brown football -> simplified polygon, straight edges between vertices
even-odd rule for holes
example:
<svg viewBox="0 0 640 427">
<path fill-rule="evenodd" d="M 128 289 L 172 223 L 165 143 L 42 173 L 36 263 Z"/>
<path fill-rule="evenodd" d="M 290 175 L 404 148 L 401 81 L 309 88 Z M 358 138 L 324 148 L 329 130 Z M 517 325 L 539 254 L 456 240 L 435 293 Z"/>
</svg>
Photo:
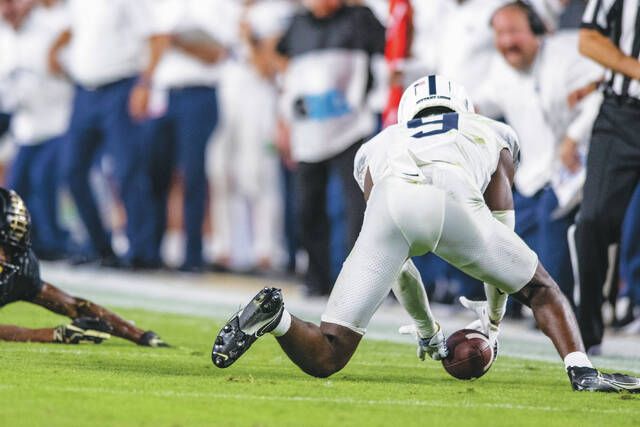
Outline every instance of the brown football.
<svg viewBox="0 0 640 427">
<path fill-rule="evenodd" d="M 494 357 L 494 352 L 486 335 L 478 331 L 469 329 L 463 329 L 457 331 L 448 337 L 446 344 L 449 352 L 448 358 L 442 360 L 444 369 L 451 375 L 457 379 L 468 380 L 478 378 L 482 376 L 488 371 L 492 364 Z"/>
</svg>

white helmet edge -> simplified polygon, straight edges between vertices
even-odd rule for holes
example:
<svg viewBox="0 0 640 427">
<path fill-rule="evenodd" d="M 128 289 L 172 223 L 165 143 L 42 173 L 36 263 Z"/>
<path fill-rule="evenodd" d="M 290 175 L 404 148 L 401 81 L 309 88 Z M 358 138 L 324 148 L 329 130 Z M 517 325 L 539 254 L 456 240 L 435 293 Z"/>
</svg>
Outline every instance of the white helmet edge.
<svg viewBox="0 0 640 427">
<path fill-rule="evenodd" d="M 405 123 L 413 119 L 417 113 L 427 108 L 436 107 L 443 107 L 448 108 L 458 113 L 475 112 L 473 104 L 468 96 L 464 87 L 440 75 L 428 75 L 417 80 L 409 85 L 405 90 L 401 98 L 398 109 L 398 123 Z"/>
</svg>

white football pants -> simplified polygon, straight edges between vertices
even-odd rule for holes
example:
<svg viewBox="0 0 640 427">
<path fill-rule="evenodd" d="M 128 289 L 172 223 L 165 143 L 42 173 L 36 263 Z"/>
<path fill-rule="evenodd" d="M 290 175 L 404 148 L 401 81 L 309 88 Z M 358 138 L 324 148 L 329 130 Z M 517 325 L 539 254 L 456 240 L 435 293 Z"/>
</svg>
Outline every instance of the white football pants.
<svg viewBox="0 0 640 427">
<path fill-rule="evenodd" d="M 427 175 L 433 184 L 415 184 L 394 176 L 387 176 L 374 186 L 367 205 L 363 226 L 354 247 L 344 264 L 329 299 L 322 321 L 342 325 L 363 335 L 371 318 L 390 290 L 408 257 L 432 252 L 471 276 L 490 284 L 509 294 L 517 292 L 532 279 L 538 264 L 537 255 L 511 230 L 492 216 L 479 191 L 469 184 L 463 175 L 448 168 L 430 167 Z"/>
</svg>

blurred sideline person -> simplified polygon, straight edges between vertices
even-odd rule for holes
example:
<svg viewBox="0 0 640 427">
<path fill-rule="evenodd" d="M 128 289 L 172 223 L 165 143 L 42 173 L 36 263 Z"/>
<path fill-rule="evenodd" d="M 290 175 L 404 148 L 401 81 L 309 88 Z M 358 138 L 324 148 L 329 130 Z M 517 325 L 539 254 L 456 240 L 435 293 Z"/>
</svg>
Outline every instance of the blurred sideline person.
<svg viewBox="0 0 640 427">
<path fill-rule="evenodd" d="M 90 261 L 96 257 L 102 265 L 119 267 L 125 264 L 137 267 L 155 263 L 150 254 L 152 231 L 148 219 L 152 212 L 147 196 L 150 192 L 150 181 L 143 164 L 141 129 L 128 115 L 128 99 L 140 72 L 145 43 L 150 34 L 149 22 L 150 18 L 146 0 L 69 0 L 70 27 L 58 37 L 51 49 L 49 63 L 52 72 L 62 75 L 68 72 L 76 85 L 72 114 L 64 149 L 63 173 L 88 234 L 93 253 L 83 261 Z M 130 246 L 123 261 L 115 255 L 111 243 L 110 231 L 105 228 L 90 184 L 89 173 L 96 159 L 102 158 L 103 152 L 112 159 L 117 193 L 124 204 L 126 215 L 126 235 Z M 68 71 L 63 66 L 60 51 L 68 45 Z"/>
<path fill-rule="evenodd" d="M 562 12 L 557 20 L 557 29 L 578 29 L 582 21 L 582 17 L 586 8 L 587 2 L 586 0 L 569 0 L 563 8 Z"/>
<path fill-rule="evenodd" d="M 449 0 L 433 0 L 428 2 L 418 1 L 413 1 L 412 6 L 413 22 L 412 29 L 411 52 L 410 57 L 400 66 L 405 75 L 404 83 L 405 85 L 416 80 L 420 77 L 437 71 L 439 47 L 444 33 L 448 15 L 455 6 L 453 1 Z"/>
<path fill-rule="evenodd" d="M 513 1 L 497 9 L 491 18 L 496 48 L 503 58 L 496 58 L 487 79 L 476 92 L 475 103 L 481 113 L 494 118 L 504 117 L 519 135 L 521 148 L 521 163 L 515 176 L 514 201 L 516 213 L 516 233 L 539 255 L 542 262 L 568 298 L 572 301 L 574 283 L 566 231 L 573 223 L 584 173 L 581 157 L 584 153 L 601 99 L 594 93 L 573 107 L 567 102 L 572 93 L 601 78 L 603 71 L 601 67 L 580 55 L 576 48 L 578 40 L 577 32 L 564 32 L 548 35 L 545 25 L 530 5 L 522 1 Z M 509 314 L 518 318 L 521 306 L 517 305 L 509 309 Z"/>
<path fill-rule="evenodd" d="M 224 0 L 163 0 L 152 2 L 153 14 L 149 19 L 153 22 L 153 36 L 150 40 L 150 58 L 132 93 L 130 104 L 131 116 L 137 120 L 152 119 L 145 124 L 147 151 L 150 163 L 153 190 L 152 198 L 154 239 L 154 257 L 159 259 L 161 245 L 167 222 L 167 201 L 174 168 L 181 172 L 184 182 L 184 227 L 186 238 L 186 246 L 184 259 L 179 269 L 186 272 L 199 272 L 204 269 L 203 252 L 203 228 L 207 196 L 207 182 L 205 168 L 205 157 L 207 144 L 217 124 L 218 118 L 217 86 L 220 75 L 220 62 L 226 57 L 226 49 L 237 20 L 229 12 L 231 6 Z"/>
<path fill-rule="evenodd" d="M 1 139 L 8 130 L 9 130 L 10 124 L 11 115 L 6 111 L 4 111 L 4 104 L 3 106 L 1 95 L 0 96 L 0 137 Z"/>
<path fill-rule="evenodd" d="M 68 14 L 65 4 L 57 1 L 39 2 L 19 0 L 0 0 L 0 10 L 6 25 L 0 27 L 0 46 L 3 74 L 0 78 L 0 94 L 6 107 L 10 108 L 13 114 L 11 124 L 11 136 L 18 146 L 17 152 L 10 165 L 5 185 L 22 194 L 32 215 L 33 227 L 33 250 L 41 259 L 60 259 L 66 257 L 71 250 L 68 233 L 61 228 L 58 219 L 58 194 L 62 178 L 60 173 L 61 151 L 69 119 L 72 94 L 72 84 L 59 76 L 52 75 L 47 67 L 48 49 L 57 36 L 68 26 Z"/>
<path fill-rule="evenodd" d="M 621 227 L 627 207 L 640 178 L 640 121 L 640 60 L 640 32 L 637 0 L 590 0 L 584 14 L 579 40 L 579 52 L 608 68 L 603 86 L 604 101 L 594 124 L 587 164 L 583 201 L 576 226 L 576 244 L 580 285 L 579 321 L 583 339 L 588 349 L 597 354 L 604 335 L 604 325 L 602 316 L 603 288 L 607 275 L 609 245 L 620 241 Z"/>
<path fill-rule="evenodd" d="M 525 0 L 535 11 L 545 26 L 551 33 L 558 29 L 560 23 L 560 19 L 571 0 Z"/>
<path fill-rule="evenodd" d="M 405 64 L 411 53 L 411 48 L 413 36 L 413 10 L 410 0 L 389 0 L 385 50 L 385 58 L 389 74 L 389 82 L 388 95 L 382 117 L 382 125 L 384 127 L 397 123 L 397 109 L 404 87 L 404 74 L 403 69 Z"/>
<path fill-rule="evenodd" d="M 620 276 L 622 284 L 616 304 L 616 321 L 618 327 L 624 327 L 624 330 L 636 334 L 640 333 L 640 239 L 637 238 L 640 234 L 640 185 L 638 185 L 629 203 L 622 227 L 622 232 L 620 248 Z"/>
<path fill-rule="evenodd" d="M 215 365 L 224 369 L 236 361 L 259 336 L 271 332 L 290 359 L 306 373 L 318 377 L 327 377 L 342 369 L 354 353 L 372 316 L 392 288 L 399 300 L 415 321 L 420 356 L 426 353 L 439 360 L 448 355 L 441 326 L 433 319 L 419 275 L 411 274 L 411 256 L 432 252 L 474 277 L 485 282 L 486 301 L 460 301 L 479 315 L 478 326 L 495 346 L 508 293 L 531 307 L 541 330 L 550 338 L 564 362 L 572 387 L 576 390 L 612 392 L 623 391 L 640 392 L 640 379 L 618 374 L 603 374 L 594 369 L 586 354 L 571 306 L 531 249 L 513 232 L 514 217 L 511 187 L 519 152 L 517 137 L 511 127 L 473 113 L 473 106 L 463 87 L 440 76 L 430 75 L 409 86 L 401 99 L 397 125 L 387 128 L 360 149 L 356 158 L 354 174 L 368 200 L 364 223 L 354 248 L 345 263 L 330 297 L 320 327 L 292 316 L 284 307 L 281 291 L 275 288 L 265 288 L 224 326 L 215 340 L 211 357 Z"/>
<path fill-rule="evenodd" d="M 493 12 L 502 4 L 505 0 L 448 0 L 448 10 L 443 17 L 435 18 L 441 21 L 441 30 L 436 59 L 437 63 L 436 68 L 438 74 L 444 75 L 470 89 L 472 97 L 478 86 L 478 81 L 482 81 L 487 76 L 492 59 L 496 53 L 493 44 L 491 29 L 487 25 Z"/>
<path fill-rule="evenodd" d="M 106 309 L 87 300 L 71 296 L 40 278 L 39 263 L 30 245 L 30 221 L 29 212 L 18 194 L 0 187 L 0 277 L 0 307 L 19 301 L 29 302 L 43 307 L 57 314 L 68 316 L 73 323 L 52 328 L 31 329 L 10 325 L 0 325 L 0 340 L 8 341 L 49 342 L 73 344 L 85 341 L 99 343 L 113 335 L 123 338 L 142 346 L 159 347 L 167 347 L 166 343 L 154 332 L 140 329 Z"/>
<path fill-rule="evenodd" d="M 306 10 L 295 15 L 277 46 L 280 67 L 284 72 L 281 105 L 282 122 L 279 128 L 288 130 L 289 137 L 280 140 L 290 142 L 290 146 L 284 145 L 280 147 L 287 164 L 295 163 L 295 196 L 297 208 L 297 224 L 301 246 L 308 252 L 309 264 L 305 279 L 306 292 L 310 295 L 328 295 L 332 286 L 329 243 L 330 225 L 326 210 L 329 176 L 333 170 L 339 177 L 344 198 L 347 234 L 346 243 L 347 249 L 351 248 L 357 237 L 362 221 L 364 206 L 357 187 L 351 178 L 351 170 L 355 154 L 364 140 L 373 134 L 377 126 L 375 114 L 368 105 L 368 98 L 374 86 L 373 76 L 374 62 L 382 64 L 385 41 L 385 30 L 369 8 L 361 6 L 348 6 L 341 0 L 307 0 L 303 2 Z"/>
<path fill-rule="evenodd" d="M 284 260 L 283 237 L 283 205 L 280 161 L 275 143 L 277 115 L 277 89 L 275 81 L 277 70 L 272 60 L 275 45 L 285 29 L 289 19 L 295 11 L 295 3 L 289 0 L 245 1 L 240 24 L 236 58 L 225 63 L 220 88 L 221 122 L 210 151 L 210 163 L 209 172 L 212 194 L 210 207 L 212 214 L 214 234 L 213 252 L 214 266 L 220 269 L 230 269 L 242 261 L 232 257 L 237 251 L 234 237 L 234 227 L 238 227 L 238 212 L 242 209 L 248 211 L 250 238 L 249 247 L 243 248 L 249 268 L 265 272 L 281 265 Z"/>
</svg>

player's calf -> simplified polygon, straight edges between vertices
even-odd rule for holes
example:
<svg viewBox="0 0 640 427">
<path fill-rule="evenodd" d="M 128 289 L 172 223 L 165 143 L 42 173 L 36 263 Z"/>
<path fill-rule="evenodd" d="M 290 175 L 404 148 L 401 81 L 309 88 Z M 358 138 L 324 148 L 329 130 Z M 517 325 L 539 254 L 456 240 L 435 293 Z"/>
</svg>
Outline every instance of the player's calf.
<svg viewBox="0 0 640 427">
<path fill-rule="evenodd" d="M 569 353 L 580 352 L 584 353 L 584 348 L 575 316 L 570 304 L 557 285 L 540 264 L 532 280 L 518 292 L 512 296 L 532 309 L 536 321 L 542 332 L 550 338 L 559 354 L 564 359 Z"/>
<path fill-rule="evenodd" d="M 357 348 L 362 335 L 344 326 L 328 322 L 322 322 L 320 326 L 293 317 L 289 330 L 285 335 L 278 337 L 278 342 L 289 358 L 306 374 L 319 378 L 326 378 L 340 371 L 348 362 Z"/>
<path fill-rule="evenodd" d="M 263 288 L 249 303 L 230 319 L 220 331 L 215 340 L 212 352 L 212 362 L 220 368 L 226 368 L 240 358 L 257 339 L 267 333 L 271 333 L 277 338 L 280 345 L 287 355 L 301 370 L 310 375 L 322 378 L 327 377 L 342 369 L 352 356 L 362 336 L 348 328 L 336 324 L 323 322 L 320 326 L 293 317 L 285 310 L 280 289 L 272 288 Z"/>
</svg>

